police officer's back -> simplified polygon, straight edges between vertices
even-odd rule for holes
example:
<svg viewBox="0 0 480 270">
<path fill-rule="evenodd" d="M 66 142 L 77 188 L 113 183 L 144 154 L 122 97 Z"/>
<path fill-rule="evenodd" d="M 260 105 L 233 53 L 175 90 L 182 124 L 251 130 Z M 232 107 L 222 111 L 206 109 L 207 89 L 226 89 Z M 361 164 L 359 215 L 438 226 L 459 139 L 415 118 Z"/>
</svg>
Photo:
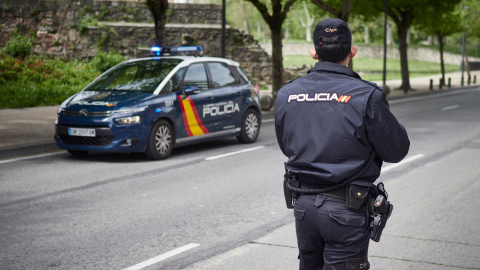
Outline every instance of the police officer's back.
<svg viewBox="0 0 480 270">
<path fill-rule="evenodd" d="M 317 24 L 313 37 L 315 48 L 312 57 L 319 57 L 319 62 L 306 75 L 283 86 L 277 96 L 275 107 L 275 126 L 278 143 L 283 153 L 287 156 L 286 169 L 296 177 L 304 188 L 319 189 L 331 187 L 339 184 L 361 171 L 352 184 L 368 187 L 379 177 L 383 161 L 398 162 L 408 154 L 409 142 L 406 131 L 390 111 L 386 98 L 381 88 L 372 83 L 361 80 L 360 76 L 347 68 L 348 62 L 357 52 L 356 46 L 351 46 L 351 32 L 346 23 L 338 19 L 326 19 Z M 318 194 L 302 194 L 297 198 L 294 211 L 296 219 L 297 237 L 300 254 L 300 269 L 369 269 L 367 254 L 369 240 L 368 215 L 367 206 L 363 205 L 358 211 L 347 210 L 345 204 L 347 187 L 342 187 L 335 190 Z M 374 162 L 366 163 L 371 158 Z"/>
</svg>

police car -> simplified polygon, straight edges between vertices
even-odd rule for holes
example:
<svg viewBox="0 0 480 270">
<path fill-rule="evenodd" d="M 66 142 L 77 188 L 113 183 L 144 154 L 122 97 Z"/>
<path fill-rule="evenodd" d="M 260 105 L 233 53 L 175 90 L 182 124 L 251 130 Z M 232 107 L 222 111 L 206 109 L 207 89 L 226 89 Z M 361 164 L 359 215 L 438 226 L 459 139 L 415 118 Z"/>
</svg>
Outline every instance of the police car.
<svg viewBox="0 0 480 270">
<path fill-rule="evenodd" d="M 65 149 L 73 155 L 84 154 L 90 151 L 125 152 L 144 152 L 150 159 L 164 159 L 170 156 L 173 148 L 233 135 L 242 143 L 254 143 L 259 135 L 261 120 L 261 113 L 258 93 L 242 70 L 237 62 L 222 58 L 190 56 L 181 55 L 191 52 L 195 54 L 201 53 L 201 47 L 191 46 L 174 48 L 157 48 L 151 49 L 157 56 L 146 58 L 128 60 L 113 67 L 101 75 L 80 92 L 63 102 L 58 112 L 55 133 L 55 140 L 59 148 Z"/>
</svg>

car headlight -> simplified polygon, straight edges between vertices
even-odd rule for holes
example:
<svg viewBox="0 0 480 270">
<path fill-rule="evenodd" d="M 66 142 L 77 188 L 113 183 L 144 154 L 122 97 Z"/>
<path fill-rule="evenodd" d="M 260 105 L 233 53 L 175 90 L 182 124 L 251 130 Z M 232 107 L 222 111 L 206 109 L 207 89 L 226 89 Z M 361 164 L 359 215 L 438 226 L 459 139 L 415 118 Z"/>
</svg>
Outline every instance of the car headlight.
<svg viewBox="0 0 480 270">
<path fill-rule="evenodd" d="M 124 113 L 124 114 L 128 113 L 132 113 L 141 112 L 148 108 L 148 106 L 144 106 L 142 107 L 134 108 L 119 110 L 112 111 L 115 113 Z"/>
<path fill-rule="evenodd" d="M 114 120 L 116 124 L 121 125 L 137 124 L 140 123 L 140 116 L 129 116 L 131 117 L 127 117 L 115 118 Z"/>
</svg>

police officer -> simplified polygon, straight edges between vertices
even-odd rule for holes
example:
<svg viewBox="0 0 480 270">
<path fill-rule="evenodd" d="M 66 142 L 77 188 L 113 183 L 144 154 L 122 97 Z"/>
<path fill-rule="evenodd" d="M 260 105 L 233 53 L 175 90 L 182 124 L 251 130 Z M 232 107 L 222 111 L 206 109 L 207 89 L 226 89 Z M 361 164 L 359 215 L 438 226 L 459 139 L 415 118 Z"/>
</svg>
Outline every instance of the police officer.
<svg viewBox="0 0 480 270">
<path fill-rule="evenodd" d="M 363 169 L 363 173 L 356 178 L 352 184 L 368 187 L 379 177 L 383 161 L 390 162 L 399 162 L 407 155 L 410 143 L 405 129 L 391 112 L 383 90 L 375 84 L 361 79 L 359 75 L 347 68 L 350 59 L 356 55 L 358 48 L 351 43 L 351 32 L 347 24 L 343 20 L 330 18 L 321 21 L 316 25 L 313 35 L 314 47 L 310 52 L 311 56 L 318 61 L 307 75 L 286 84 L 280 89 L 275 104 L 275 126 L 278 143 L 282 151 L 288 159 L 285 166 L 288 171 L 297 177 L 301 188 L 318 189 L 334 186 L 351 177 Z M 300 269 L 369 269 L 368 250 L 370 232 L 368 226 L 368 207 L 364 205 L 357 211 L 347 210 L 346 205 L 346 186 L 332 191 L 316 194 L 300 194 L 297 198 L 294 209 L 300 265 Z M 366 168 L 368 159 L 373 157 L 373 161 Z"/>
</svg>

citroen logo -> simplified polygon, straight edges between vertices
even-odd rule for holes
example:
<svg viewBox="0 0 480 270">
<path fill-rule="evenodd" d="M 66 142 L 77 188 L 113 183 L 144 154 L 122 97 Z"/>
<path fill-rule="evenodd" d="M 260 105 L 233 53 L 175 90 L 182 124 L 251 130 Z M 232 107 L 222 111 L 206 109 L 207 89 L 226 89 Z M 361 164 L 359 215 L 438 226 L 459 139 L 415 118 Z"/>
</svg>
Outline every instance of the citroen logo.
<svg viewBox="0 0 480 270">
<path fill-rule="evenodd" d="M 85 109 L 80 110 L 79 113 L 85 115 L 86 117 L 88 113 L 87 109 L 83 108 Z"/>
</svg>

